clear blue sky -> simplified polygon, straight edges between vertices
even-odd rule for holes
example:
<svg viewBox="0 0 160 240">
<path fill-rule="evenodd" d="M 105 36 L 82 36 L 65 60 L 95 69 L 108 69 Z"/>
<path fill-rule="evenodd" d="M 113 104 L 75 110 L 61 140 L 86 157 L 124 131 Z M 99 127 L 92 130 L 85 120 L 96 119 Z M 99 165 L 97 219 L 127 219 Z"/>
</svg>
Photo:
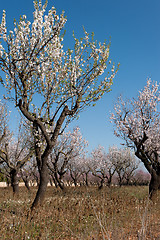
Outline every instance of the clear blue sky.
<svg viewBox="0 0 160 240">
<path fill-rule="evenodd" d="M 106 94 L 94 108 L 87 109 L 85 112 L 81 113 L 79 120 L 72 123 L 71 128 L 78 125 L 79 126 L 84 137 L 89 143 L 90 149 L 92 149 L 100 144 L 106 148 L 114 144 L 119 145 L 121 141 L 114 136 L 112 126 L 109 120 L 109 112 L 113 110 L 113 106 L 114 102 L 119 95 L 122 94 L 127 97 L 133 97 L 137 95 L 138 91 L 142 89 L 146 83 L 146 79 L 149 77 L 158 82 L 160 82 L 160 0 L 86 0 L 82 0 L 78 1 L 74 0 L 48 0 L 48 7 L 55 6 L 59 15 L 64 9 L 67 17 L 65 41 L 67 48 L 71 46 L 73 29 L 78 37 L 83 35 L 82 25 L 89 32 L 94 32 L 97 40 L 102 42 L 106 39 L 107 41 L 111 36 L 111 41 L 110 58 L 116 63 L 120 62 L 120 68 L 113 85 L 112 90 L 109 94 Z M 0 17 L 4 8 L 7 14 L 7 25 L 11 28 L 14 18 L 18 21 L 20 15 L 26 14 L 30 21 L 32 20 L 33 4 L 32 0 L 23 1 L 21 0 L 7 0 L 1 1 L 0 8 Z"/>
</svg>

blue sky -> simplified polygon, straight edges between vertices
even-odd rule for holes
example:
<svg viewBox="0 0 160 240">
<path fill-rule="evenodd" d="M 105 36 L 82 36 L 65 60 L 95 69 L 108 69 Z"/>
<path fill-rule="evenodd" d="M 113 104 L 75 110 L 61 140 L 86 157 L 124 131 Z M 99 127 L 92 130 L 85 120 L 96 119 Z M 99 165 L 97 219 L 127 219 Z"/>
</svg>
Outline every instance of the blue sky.
<svg viewBox="0 0 160 240">
<path fill-rule="evenodd" d="M 71 0 L 48 0 L 48 7 L 55 6 L 59 15 L 63 9 L 67 17 L 65 41 L 67 48 L 72 46 L 72 33 L 74 29 L 77 38 L 83 36 L 83 30 L 82 26 L 84 26 L 88 33 L 94 32 L 97 40 L 102 42 L 106 39 L 108 42 L 111 36 L 110 58 L 117 64 L 120 62 L 120 68 L 113 85 L 112 92 L 107 94 L 97 103 L 96 107 L 89 108 L 81 114 L 79 120 L 74 122 L 69 126 L 72 128 L 78 125 L 80 128 L 84 138 L 89 141 L 89 148 L 90 150 L 94 148 L 99 144 L 105 147 L 107 151 L 109 146 L 115 144 L 119 145 L 122 140 L 120 140 L 114 136 L 112 125 L 109 120 L 109 112 L 113 110 L 113 106 L 117 97 L 121 94 L 129 98 L 137 95 L 139 90 L 143 88 L 146 83 L 146 79 L 149 77 L 160 83 L 160 0 L 109 0 L 83 0 L 79 1 Z M 7 25 L 12 28 L 13 19 L 19 20 L 20 15 L 26 14 L 28 19 L 32 21 L 33 4 L 32 0 L 23 1 L 21 0 L 7 0 L 1 1 L 0 8 L 0 17 L 4 8 L 6 10 L 7 18 Z"/>
</svg>

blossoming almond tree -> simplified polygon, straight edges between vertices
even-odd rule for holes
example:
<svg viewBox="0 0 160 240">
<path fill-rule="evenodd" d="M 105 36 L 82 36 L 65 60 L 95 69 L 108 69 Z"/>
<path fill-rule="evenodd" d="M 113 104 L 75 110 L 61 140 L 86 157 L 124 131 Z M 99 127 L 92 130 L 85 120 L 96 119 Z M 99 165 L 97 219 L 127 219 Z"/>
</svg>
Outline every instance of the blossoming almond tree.
<svg viewBox="0 0 160 240">
<path fill-rule="evenodd" d="M 73 132 L 69 131 L 65 132 L 61 135 L 57 141 L 52 153 L 51 152 L 50 157 L 47 165 L 50 171 L 50 174 L 53 178 L 55 183 L 63 190 L 64 190 L 64 185 L 63 180 L 64 176 L 67 172 L 68 169 L 73 169 L 73 165 L 74 166 L 79 164 L 79 157 L 83 158 L 85 154 L 87 145 L 87 141 L 86 140 L 82 138 L 82 135 L 79 127 L 73 128 Z"/>
<path fill-rule="evenodd" d="M 82 177 L 83 185 L 86 185 L 88 188 L 89 184 L 89 181 L 92 175 L 91 174 L 90 161 L 89 157 L 85 156 L 82 158 L 81 159 L 81 173 Z"/>
<path fill-rule="evenodd" d="M 99 191 L 100 190 L 102 189 L 105 182 L 106 180 L 109 187 L 111 184 L 113 175 L 115 174 L 116 168 L 112 162 L 110 158 L 111 153 L 107 154 L 105 150 L 102 146 L 99 145 L 98 147 L 94 149 L 91 153 L 90 162 L 90 167 L 92 174 L 96 177 L 100 179 Z"/>
<path fill-rule="evenodd" d="M 110 91 L 112 83 L 118 68 L 108 60 L 110 44 L 102 43 L 97 43 L 92 36 L 91 41 L 88 33 L 84 30 L 84 37 L 79 40 L 74 36 L 75 44 L 73 50 L 64 51 L 63 46 L 63 34 L 62 30 L 66 22 L 66 18 L 63 11 L 59 17 L 53 7 L 46 13 L 47 3 L 42 5 L 41 0 L 33 2 L 35 9 L 33 22 L 28 21 L 25 15 L 20 18 L 19 22 L 14 22 L 14 30 L 7 32 L 6 23 L 6 15 L 4 10 L 0 30 L 0 36 L 1 40 L 0 47 L 0 68 L 6 74 L 6 78 L 0 80 L 6 89 L 8 99 L 13 100 L 16 106 L 21 112 L 33 125 L 35 142 L 35 149 L 38 167 L 40 174 L 40 183 L 37 194 L 32 206 L 33 209 L 43 202 L 48 181 L 48 172 L 47 165 L 48 157 L 55 145 L 58 135 L 68 122 L 77 117 L 80 112 L 88 106 L 92 105 L 103 96 L 103 94 Z M 45 145 L 41 143 L 41 133 L 44 137 Z M 105 77 L 97 78 L 101 75 L 106 72 Z M 106 71 L 108 64 L 110 68 Z"/>
<path fill-rule="evenodd" d="M 153 82 L 149 79 L 147 82 L 147 84 L 141 92 L 140 90 L 138 97 L 135 99 L 125 101 L 120 97 L 115 106 L 114 111 L 111 117 L 115 128 L 115 135 L 122 138 L 125 142 L 126 145 L 134 149 L 137 157 L 141 160 L 148 171 L 151 175 L 151 179 L 149 187 L 149 191 L 151 198 L 155 198 L 154 197 L 160 188 L 160 93 L 158 84 Z"/>
<path fill-rule="evenodd" d="M 20 176 L 20 172 L 23 167 L 26 163 L 28 161 L 29 161 L 33 154 L 33 149 L 30 143 L 29 137 L 30 137 L 29 133 L 26 132 L 23 127 L 21 122 L 19 125 L 18 131 L 18 135 L 16 139 L 10 136 L 7 141 L 6 141 L 3 149 L 0 149 L 0 157 L 3 164 L 2 172 L 10 179 L 11 184 L 13 191 L 14 195 L 19 193 L 19 178 L 18 173 Z"/>
<path fill-rule="evenodd" d="M 113 146 L 109 148 L 109 152 L 108 156 L 118 176 L 118 180 L 119 186 L 122 186 L 123 183 L 129 184 L 129 182 L 132 178 L 135 172 L 139 165 L 139 161 L 136 158 L 133 152 L 131 152 L 129 148 L 118 148 L 117 146 Z"/>
<path fill-rule="evenodd" d="M 83 167 L 82 169 L 84 162 L 85 157 L 86 159 L 85 150 L 83 153 L 81 152 L 83 154 L 78 154 L 73 158 L 71 160 L 68 165 L 68 169 L 70 174 L 70 176 L 75 187 L 79 184 L 81 184 L 82 181 L 80 181 L 83 174 Z"/>
</svg>

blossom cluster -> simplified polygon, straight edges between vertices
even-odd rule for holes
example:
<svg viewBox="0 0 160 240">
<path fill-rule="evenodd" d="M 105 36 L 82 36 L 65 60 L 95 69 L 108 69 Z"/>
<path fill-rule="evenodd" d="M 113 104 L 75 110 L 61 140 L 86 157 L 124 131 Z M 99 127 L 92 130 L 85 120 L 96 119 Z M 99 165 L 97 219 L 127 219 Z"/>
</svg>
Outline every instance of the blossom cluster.
<svg viewBox="0 0 160 240">
<path fill-rule="evenodd" d="M 114 108 L 114 113 L 112 113 L 111 119 L 114 124 L 115 128 L 115 134 L 125 140 L 128 146 L 136 147 L 141 145 L 145 151 L 151 154 L 155 152 L 160 153 L 160 92 L 158 84 L 153 82 L 149 78 L 146 85 L 143 90 L 139 92 L 139 94 L 137 98 L 129 101 L 125 101 L 120 97 Z"/>
<path fill-rule="evenodd" d="M 5 10 L 3 14 L 0 26 L 0 38 L 2 43 L 0 45 L 0 68 L 6 73 L 6 78 L 3 83 L 9 93 L 8 98 L 13 98 L 18 105 L 19 98 L 26 102 L 32 111 L 34 106 L 30 104 L 34 102 L 37 97 L 41 95 L 41 101 L 39 101 L 36 111 L 37 116 L 45 117 L 49 113 L 48 109 L 52 108 L 57 110 L 55 116 L 58 116 L 59 112 L 63 106 L 67 104 L 70 109 L 73 109 L 78 100 L 79 108 L 80 109 L 92 104 L 92 105 L 103 96 L 104 93 L 110 91 L 113 80 L 118 69 L 114 64 L 111 67 L 111 61 L 109 61 L 109 52 L 110 44 L 102 43 L 98 43 L 92 39 L 84 29 L 84 37 L 79 40 L 74 36 L 75 44 L 73 50 L 64 51 L 62 31 L 67 20 L 63 11 L 60 16 L 56 14 L 56 9 L 53 7 L 46 13 L 47 4 L 42 5 L 41 0 L 34 2 L 35 10 L 33 14 L 34 18 L 33 22 L 28 21 L 25 15 L 20 18 L 19 22 L 14 22 L 14 29 L 7 34 Z M 107 73 L 100 82 L 97 78 L 104 73 L 109 65 L 108 73 L 111 70 L 111 74 Z M 49 114 L 54 114 L 51 110 Z"/>
</svg>

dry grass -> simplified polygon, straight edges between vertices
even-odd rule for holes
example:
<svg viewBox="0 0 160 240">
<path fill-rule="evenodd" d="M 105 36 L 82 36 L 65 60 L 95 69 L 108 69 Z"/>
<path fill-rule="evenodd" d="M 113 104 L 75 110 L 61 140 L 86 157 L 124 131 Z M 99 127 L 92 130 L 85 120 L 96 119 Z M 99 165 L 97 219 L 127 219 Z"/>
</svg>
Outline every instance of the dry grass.
<svg viewBox="0 0 160 240">
<path fill-rule="evenodd" d="M 55 189 L 56 188 L 48 187 L 46 201 L 43 207 L 35 214 L 33 219 L 28 219 L 27 214 L 31 203 L 37 190 L 33 187 L 30 195 L 22 186 L 18 200 L 13 198 L 11 189 L 1 188 L 0 197 L 0 224 L 1 228 L 0 233 L 0 239 L 5 240 L 9 240 L 13 239 L 20 240 L 33 239 L 40 240 L 50 239 L 59 240 L 101 240 L 136 239 L 143 240 L 160 239 L 160 207 L 158 203 L 154 204 L 149 201 L 147 197 L 148 187 L 128 187 L 105 189 L 99 191 L 95 188 L 88 188 L 83 187 L 73 188 L 68 188 L 66 192 L 64 193 Z"/>
</svg>

